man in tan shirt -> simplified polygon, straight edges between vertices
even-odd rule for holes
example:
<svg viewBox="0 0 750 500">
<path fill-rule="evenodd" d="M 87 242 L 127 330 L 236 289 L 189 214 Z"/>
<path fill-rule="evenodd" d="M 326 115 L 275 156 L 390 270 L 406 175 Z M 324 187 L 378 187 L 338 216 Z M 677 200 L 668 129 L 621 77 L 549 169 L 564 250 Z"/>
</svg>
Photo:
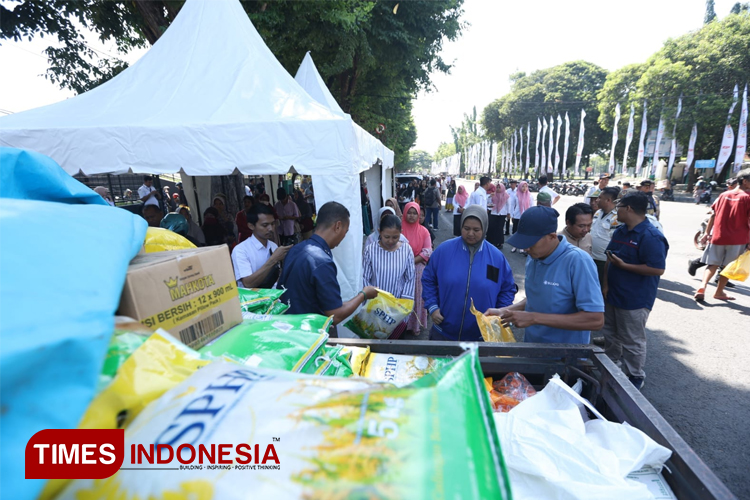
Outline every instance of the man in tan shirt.
<svg viewBox="0 0 750 500">
<path fill-rule="evenodd" d="M 592 255 L 592 238 L 590 233 L 593 217 L 593 211 L 590 205 L 586 203 L 576 203 L 567 210 L 565 215 L 566 227 L 557 234 L 564 236 L 570 244 L 579 248 L 586 252 L 587 254 Z"/>
</svg>

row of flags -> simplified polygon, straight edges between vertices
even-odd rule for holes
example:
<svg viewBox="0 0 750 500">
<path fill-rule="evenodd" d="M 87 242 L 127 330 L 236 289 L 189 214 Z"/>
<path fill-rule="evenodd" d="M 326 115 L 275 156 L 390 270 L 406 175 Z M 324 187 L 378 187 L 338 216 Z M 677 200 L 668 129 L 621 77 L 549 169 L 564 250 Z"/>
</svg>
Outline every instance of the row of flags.
<svg viewBox="0 0 750 500">
<path fill-rule="evenodd" d="M 431 175 L 437 175 L 441 173 L 446 173 L 452 176 L 458 176 L 460 172 L 461 156 L 460 152 L 451 156 L 444 158 L 438 162 L 432 162 L 431 169 Z"/>
<path fill-rule="evenodd" d="M 564 117 L 565 130 L 563 147 L 561 156 L 559 145 L 563 119 L 560 114 L 555 117 L 537 119 L 534 159 L 534 169 L 540 173 L 546 169 L 547 173 L 560 172 L 559 167 L 562 159 L 562 176 L 567 176 L 567 161 L 569 145 L 570 125 L 567 111 Z M 513 170 L 528 173 L 530 166 L 530 151 L 531 123 L 528 123 L 526 129 L 522 127 L 514 131 L 512 136 L 500 145 L 500 171 L 507 172 Z M 731 156 L 735 137 L 731 124 L 732 114 L 738 101 L 738 86 L 734 85 L 733 102 L 729 111 L 720 150 L 715 169 L 716 176 L 720 174 Z M 746 83 L 744 90 L 736 145 L 734 149 L 733 173 L 738 172 L 742 166 L 747 146 L 747 122 L 748 112 Z M 645 100 L 635 170 L 636 175 L 640 174 L 645 155 L 645 138 L 647 134 L 648 104 Z M 667 166 L 667 178 L 671 178 L 672 170 L 677 152 L 676 125 L 682 110 L 682 97 L 679 97 L 676 111 Z M 618 126 L 621 115 L 619 102 L 616 106 L 609 163 L 609 173 L 614 175 L 616 168 L 615 150 L 618 140 Z M 634 134 L 634 107 L 631 103 L 628 126 L 625 141 L 625 149 L 621 170 L 623 174 L 627 172 L 629 150 Z M 578 176 L 584 144 L 585 122 L 586 112 L 582 108 L 574 171 Z M 659 161 L 659 146 L 664 136 L 665 126 L 663 116 L 659 117 L 651 173 L 653 174 Z M 686 164 L 690 165 L 694 159 L 694 148 L 697 137 L 697 123 L 694 123 L 690 135 Z M 467 166 L 467 173 L 487 172 L 495 170 L 491 168 L 470 171 Z M 524 132 L 526 136 L 525 158 L 524 162 Z M 476 162 L 470 165 L 476 166 Z"/>
</svg>

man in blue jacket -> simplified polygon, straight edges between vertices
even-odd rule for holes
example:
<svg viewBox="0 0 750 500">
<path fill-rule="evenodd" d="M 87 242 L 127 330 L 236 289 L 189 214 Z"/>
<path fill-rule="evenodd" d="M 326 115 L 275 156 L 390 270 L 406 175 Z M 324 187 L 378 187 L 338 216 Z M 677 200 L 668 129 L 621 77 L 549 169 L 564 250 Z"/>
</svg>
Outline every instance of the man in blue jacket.
<svg viewBox="0 0 750 500">
<path fill-rule="evenodd" d="M 486 209 L 478 204 L 465 208 L 461 218 L 461 236 L 442 243 L 432 254 L 422 276 L 422 294 L 425 306 L 433 319 L 433 326 L 430 332 L 430 340 L 483 341 L 476 319 L 470 311 L 472 302 L 477 310 L 483 311 L 489 308 L 501 308 L 512 304 L 517 289 L 510 266 L 502 253 L 492 245 L 484 242 L 488 224 L 488 214 Z"/>
<path fill-rule="evenodd" d="M 507 241 L 511 246 L 527 250 L 529 257 L 526 262 L 525 279 L 526 299 L 509 307 L 498 309 L 490 309 L 484 314 L 501 316 L 505 321 L 525 330 L 524 342 L 589 344 L 591 330 L 599 330 L 604 323 L 604 302 L 599 287 L 596 267 L 588 254 L 567 242 L 565 238 L 556 234 L 558 211 L 547 207 L 532 207 L 522 214 L 518 231 Z"/>
</svg>

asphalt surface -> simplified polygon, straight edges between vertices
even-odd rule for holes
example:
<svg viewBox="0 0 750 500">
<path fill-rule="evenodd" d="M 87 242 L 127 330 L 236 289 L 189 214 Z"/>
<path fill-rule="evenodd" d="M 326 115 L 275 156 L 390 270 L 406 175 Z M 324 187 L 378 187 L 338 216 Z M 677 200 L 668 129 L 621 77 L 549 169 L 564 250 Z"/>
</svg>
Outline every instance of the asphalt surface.
<svg viewBox="0 0 750 500">
<path fill-rule="evenodd" d="M 656 302 L 647 323 L 648 346 L 646 368 L 646 382 L 642 392 L 699 456 L 739 499 L 750 498 L 750 451 L 746 448 L 750 442 L 750 288 L 750 280 L 726 291 L 737 299 L 731 303 L 712 299 L 714 287 L 709 285 L 704 303 L 696 303 L 692 296 L 700 284 L 703 268 L 692 278 L 687 271 L 687 261 L 702 254 L 693 245 L 692 240 L 707 212 L 706 206 L 675 202 L 661 202 L 661 221 L 670 246 L 665 273 L 661 279 Z M 502 250 L 510 264 L 520 289 L 516 301 L 524 298 L 524 257 L 511 251 L 506 244 Z M 452 237 L 452 215 L 442 210 L 435 245 Z M 564 212 L 570 205 L 582 201 L 581 197 L 564 197 L 553 207 L 560 212 L 560 230 L 564 223 Z M 427 329 L 407 339 L 427 339 Z M 473 190 L 473 181 L 462 182 L 466 188 Z M 513 332 L 520 341 L 523 336 L 522 330 Z"/>
</svg>

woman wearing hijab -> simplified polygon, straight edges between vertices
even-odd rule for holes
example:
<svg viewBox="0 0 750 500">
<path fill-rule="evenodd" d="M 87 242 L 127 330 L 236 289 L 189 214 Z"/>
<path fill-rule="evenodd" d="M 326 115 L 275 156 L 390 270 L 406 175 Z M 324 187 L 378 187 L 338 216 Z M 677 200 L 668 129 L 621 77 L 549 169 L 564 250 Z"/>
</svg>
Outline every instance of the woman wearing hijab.
<svg viewBox="0 0 750 500">
<path fill-rule="evenodd" d="M 489 228 L 487 236 L 487 241 L 501 250 L 504 243 L 504 223 L 507 216 L 510 198 L 503 183 L 498 183 L 494 192 L 491 197 L 492 206 L 489 218 Z"/>
<path fill-rule="evenodd" d="M 515 284 L 512 271 L 502 252 L 484 240 L 488 225 L 488 213 L 482 206 L 471 205 L 461 214 L 461 237 L 448 240 L 437 247 L 424 271 L 422 293 L 424 304 L 433 319 L 433 326 L 430 332 L 430 340 L 483 341 L 476 319 L 470 311 L 472 302 L 476 309 L 482 311 L 482 307 L 501 304 L 505 307 L 512 304 L 517 288 Z"/>
<path fill-rule="evenodd" d="M 380 224 L 387 215 L 393 215 L 400 219 L 395 212 L 392 207 L 388 206 L 380 208 L 378 216 L 378 220 L 375 226 L 375 229 L 368 237 L 365 244 L 365 249 L 370 245 L 379 241 L 380 236 L 379 229 Z M 400 237 L 403 242 L 408 242 L 401 232 L 401 226 L 399 223 L 399 231 Z"/>
<path fill-rule="evenodd" d="M 461 235 L 461 213 L 466 206 L 469 196 L 464 187 L 461 184 L 458 188 L 453 200 L 454 208 L 453 212 L 454 216 L 454 225 L 453 235 L 457 237 Z"/>
<path fill-rule="evenodd" d="M 216 209 L 218 213 L 218 222 L 221 224 L 225 231 L 227 236 L 227 243 L 231 248 L 236 241 L 237 231 L 234 218 L 230 215 L 226 207 L 226 196 L 222 194 L 216 194 L 212 201 L 212 207 Z"/>
<path fill-rule="evenodd" d="M 415 273 L 415 297 L 414 311 L 409 317 L 407 327 L 408 330 L 418 333 L 422 326 L 426 326 L 427 322 L 427 311 L 425 310 L 422 298 L 422 285 L 421 280 L 425 265 L 429 262 L 432 251 L 432 244 L 429 232 L 419 221 L 420 215 L 420 207 L 416 202 L 411 202 L 406 204 L 402 220 L 402 232 L 408 241 L 414 255 Z"/>
<path fill-rule="evenodd" d="M 515 196 L 511 197 L 511 203 L 510 210 L 512 221 L 512 235 L 517 232 L 521 217 L 524 212 L 533 205 L 533 201 L 529 191 L 528 184 L 526 181 L 521 181 L 517 189 Z M 514 253 L 518 250 L 513 246 L 510 252 Z M 522 249 L 520 253 L 525 254 L 525 253 Z"/>
<path fill-rule="evenodd" d="M 394 214 L 386 213 L 380 221 L 378 229 L 379 239 L 373 244 L 366 247 L 363 260 L 363 287 L 373 286 L 390 293 L 397 298 L 415 299 L 415 258 L 409 242 L 404 239 L 401 233 L 402 223 Z M 389 338 L 394 339 L 399 338 L 407 326 L 409 318 L 407 318 L 393 331 Z"/>
<path fill-rule="evenodd" d="M 402 218 L 402 212 L 399 206 L 397 199 L 392 197 L 387 200 L 386 199 L 385 206 L 393 209 L 395 215 L 400 219 Z"/>
<path fill-rule="evenodd" d="M 456 186 L 455 181 L 451 181 L 448 187 L 446 201 L 446 211 L 449 212 L 453 211 L 453 199 L 456 193 Z"/>
<path fill-rule="evenodd" d="M 115 206 L 115 204 L 110 195 L 110 193 L 108 189 L 102 186 L 98 186 L 93 189 L 96 193 L 100 195 L 110 206 Z"/>
</svg>

